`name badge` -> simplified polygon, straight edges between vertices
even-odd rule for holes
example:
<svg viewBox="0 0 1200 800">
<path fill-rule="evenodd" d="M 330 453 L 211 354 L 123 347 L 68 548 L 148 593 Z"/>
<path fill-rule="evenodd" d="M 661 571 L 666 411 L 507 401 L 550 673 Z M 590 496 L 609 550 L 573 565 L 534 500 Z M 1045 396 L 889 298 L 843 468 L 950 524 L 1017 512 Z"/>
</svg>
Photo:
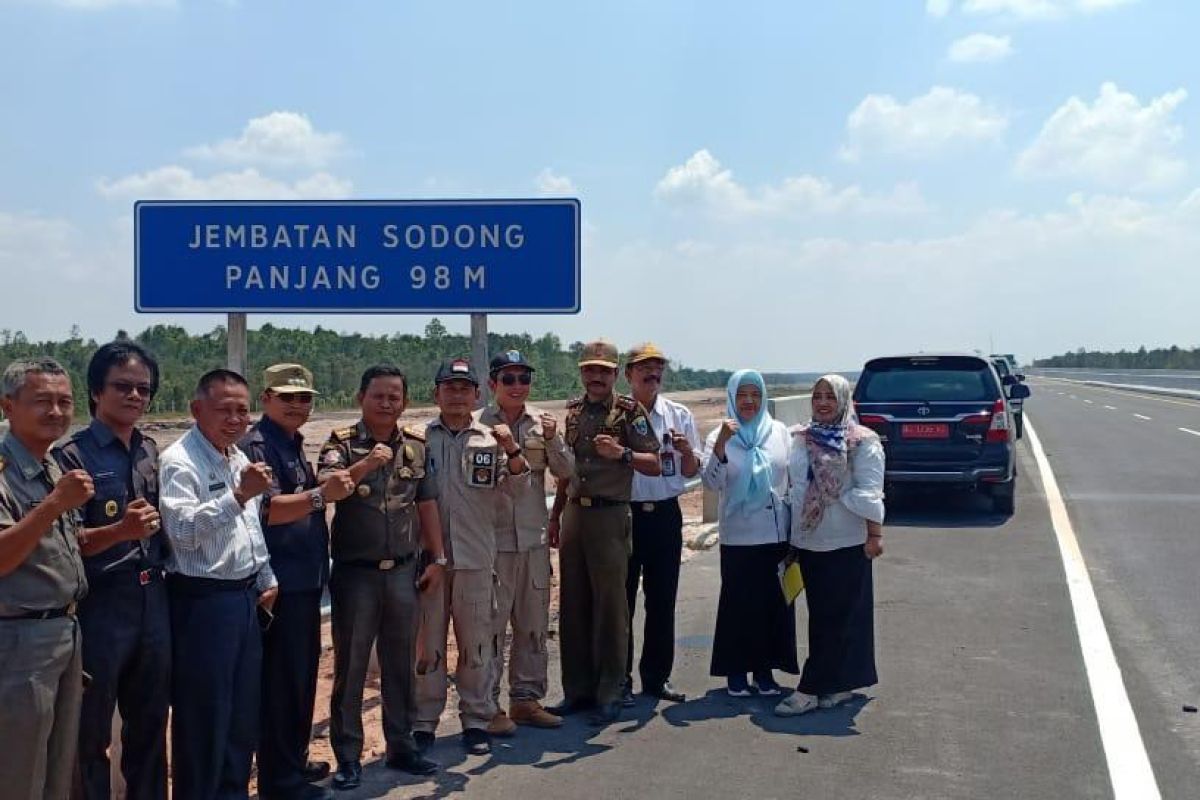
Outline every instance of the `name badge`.
<svg viewBox="0 0 1200 800">
<path fill-rule="evenodd" d="M 672 477 L 676 475 L 676 468 L 675 453 L 672 451 L 661 451 L 660 455 L 661 465 L 661 473 L 663 477 Z"/>
<path fill-rule="evenodd" d="M 221 490 L 227 487 L 224 482 L 217 482 L 208 485 L 208 491 L 213 492 Z"/>
<path fill-rule="evenodd" d="M 468 486 L 475 488 L 490 488 L 496 486 L 496 455 L 494 451 L 489 450 L 472 450 L 468 452 Z"/>
<path fill-rule="evenodd" d="M 541 437 L 529 436 L 524 441 L 523 448 L 526 462 L 531 470 L 542 470 L 546 468 L 547 464 L 547 457 L 545 443 Z"/>
</svg>

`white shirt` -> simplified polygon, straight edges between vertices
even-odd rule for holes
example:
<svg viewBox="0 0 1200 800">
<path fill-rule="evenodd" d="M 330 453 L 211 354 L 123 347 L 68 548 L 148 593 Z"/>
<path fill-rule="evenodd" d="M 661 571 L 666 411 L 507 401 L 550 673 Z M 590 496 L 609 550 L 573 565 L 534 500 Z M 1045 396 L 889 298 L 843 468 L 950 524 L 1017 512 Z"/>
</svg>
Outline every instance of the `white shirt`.
<svg viewBox="0 0 1200 800">
<path fill-rule="evenodd" d="M 220 453 L 194 425 L 187 433 L 163 452 L 160 458 L 160 509 L 166 534 L 170 539 L 173 551 L 168 568 L 172 572 L 188 576 L 238 581 L 255 575 L 257 588 L 261 591 L 279 585 L 271 568 L 260 520 L 261 496 L 253 497 L 242 507 L 234 497 L 242 469 L 251 462 L 237 446 L 231 446 L 227 454 Z"/>
<path fill-rule="evenodd" d="M 664 445 L 664 434 L 669 434 L 671 430 L 685 434 L 698 459 L 701 452 L 700 442 L 692 413 L 686 406 L 666 398 L 659 393 L 652 408 L 648 409 L 652 429 L 661 446 L 659 456 L 665 472 L 673 468 L 673 475 L 649 476 L 634 472 L 631 499 L 634 503 L 666 500 L 677 497 L 684 493 L 687 479 L 682 475 L 682 455 L 669 442 Z"/>
<path fill-rule="evenodd" d="M 792 508 L 791 543 L 798 548 L 813 551 L 827 551 L 864 544 L 866 540 L 866 520 L 883 523 L 884 515 L 883 489 L 885 465 L 883 448 L 878 438 L 870 437 L 851 450 L 849 456 L 851 472 L 850 484 L 844 488 L 838 502 L 830 504 L 826 509 L 822 520 L 813 531 L 801 531 L 802 508 L 808 485 L 809 456 L 803 435 L 796 431 L 792 436 L 788 467 L 789 483 L 788 500 Z"/>
<path fill-rule="evenodd" d="M 764 446 L 768 453 L 771 471 L 771 495 L 763 508 L 750 511 L 742 507 L 732 512 L 727 507 L 727 488 L 745 470 L 749 452 L 736 437 L 730 439 L 725 446 L 726 463 L 722 463 L 712 452 L 720 429 L 713 430 L 706 439 L 700 478 L 706 488 L 719 492 L 719 535 L 722 546 L 737 546 L 771 544 L 786 541 L 788 529 L 788 509 L 783 500 L 787 491 L 788 434 L 784 425 L 773 419 L 771 428 Z"/>
</svg>

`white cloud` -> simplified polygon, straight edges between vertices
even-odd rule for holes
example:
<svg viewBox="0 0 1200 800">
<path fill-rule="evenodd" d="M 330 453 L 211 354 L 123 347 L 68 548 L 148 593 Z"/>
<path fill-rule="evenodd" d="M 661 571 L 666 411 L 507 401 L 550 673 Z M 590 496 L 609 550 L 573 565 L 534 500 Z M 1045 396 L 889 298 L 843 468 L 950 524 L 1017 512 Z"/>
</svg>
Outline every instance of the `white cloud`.
<svg viewBox="0 0 1200 800">
<path fill-rule="evenodd" d="M 934 86 L 929 92 L 906 103 L 899 101 L 891 95 L 872 94 L 863 99 L 846 120 L 847 143 L 840 152 L 842 159 L 855 162 L 862 157 L 883 154 L 917 157 L 926 157 L 939 154 L 952 147 L 978 144 L 998 140 L 1006 130 L 1008 123 L 1007 115 L 972 94 L 948 87 Z"/>
<path fill-rule="evenodd" d="M 1138 191 L 1159 189 L 1176 184 L 1186 174 L 1186 163 L 1175 152 L 1183 136 L 1182 127 L 1173 121 L 1173 112 L 1187 98 L 1187 92 L 1181 88 L 1152 99 L 1143 106 L 1135 95 L 1121 91 L 1114 83 L 1105 83 L 1093 104 L 1073 96 L 1056 110 L 1046 122 L 1035 140 L 1016 160 L 1017 173 L 1029 178 L 1062 177 L 1105 186 Z"/>
<path fill-rule="evenodd" d="M 348 197 L 352 191 L 352 183 L 323 172 L 292 182 L 278 180 L 264 175 L 252 168 L 202 177 L 181 166 L 170 165 L 114 180 L 100 180 L 96 186 L 102 195 L 112 198 L 139 199 L 204 199 L 208 200 L 277 199 L 338 199 Z"/>
<path fill-rule="evenodd" d="M 753 217 L 783 219 L 797 214 L 855 214 L 912 214 L 925 212 L 928 207 L 915 184 L 900 184 L 887 194 L 869 194 L 856 185 L 838 188 L 827 180 L 808 175 L 785 178 L 777 184 L 751 189 L 739 184 L 734 178 L 707 149 L 700 149 L 684 163 L 670 168 L 653 190 L 657 199 L 678 207 L 699 208 L 719 218 L 740 218 Z"/>
<path fill-rule="evenodd" d="M 1007 36 L 998 36 L 980 33 L 975 33 L 954 41 L 949 48 L 947 56 L 950 61 L 958 63 L 976 63 L 1000 61 L 1012 54 L 1011 38 Z"/>
<path fill-rule="evenodd" d="M 1086 15 L 1134 3 L 1139 0 L 960 0 L 957 5 L 963 14 L 980 16 L 984 15 L 1005 16 L 1026 21 L 1036 21 L 1061 19 L 1074 15 Z M 926 12 L 931 16 L 940 18 L 947 16 L 956 6 L 955 0 L 926 0 Z"/>
<path fill-rule="evenodd" d="M 288 111 L 276 111 L 250 120 L 238 138 L 221 140 L 215 144 L 194 146 L 184 152 L 188 157 L 230 164 L 247 164 L 280 167 L 322 167 L 346 153 L 346 145 L 343 135 L 336 133 L 324 133 L 317 131 L 305 114 Z"/>
<path fill-rule="evenodd" d="M 546 197 L 572 197 L 578 195 L 578 191 L 572 180 L 567 176 L 555 174 L 550 168 L 544 168 L 536 177 L 534 182 L 538 195 Z"/>
</svg>

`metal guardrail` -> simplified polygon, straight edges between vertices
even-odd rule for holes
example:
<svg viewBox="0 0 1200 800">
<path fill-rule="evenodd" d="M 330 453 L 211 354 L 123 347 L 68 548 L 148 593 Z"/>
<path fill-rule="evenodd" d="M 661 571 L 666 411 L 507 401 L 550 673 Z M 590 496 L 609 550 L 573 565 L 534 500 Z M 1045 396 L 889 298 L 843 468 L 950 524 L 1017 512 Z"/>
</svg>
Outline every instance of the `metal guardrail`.
<svg viewBox="0 0 1200 800">
<path fill-rule="evenodd" d="M 1049 368 L 1029 368 L 1025 374 L 1029 376 L 1054 379 L 1102 387 L 1189 398 L 1200 399 L 1200 372 L 1169 370 L 1104 370 Z"/>
</svg>

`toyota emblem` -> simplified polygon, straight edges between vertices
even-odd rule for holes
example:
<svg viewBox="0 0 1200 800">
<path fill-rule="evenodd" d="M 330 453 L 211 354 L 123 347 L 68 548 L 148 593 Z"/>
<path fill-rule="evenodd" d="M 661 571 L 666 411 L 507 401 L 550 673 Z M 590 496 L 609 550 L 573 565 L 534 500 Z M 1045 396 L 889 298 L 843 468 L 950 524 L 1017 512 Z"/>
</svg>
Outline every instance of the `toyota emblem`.
<svg viewBox="0 0 1200 800">
<path fill-rule="evenodd" d="M 931 409 L 927 406 L 922 406 L 917 409 L 917 413 L 922 416 L 926 416 L 931 413 Z"/>
</svg>

